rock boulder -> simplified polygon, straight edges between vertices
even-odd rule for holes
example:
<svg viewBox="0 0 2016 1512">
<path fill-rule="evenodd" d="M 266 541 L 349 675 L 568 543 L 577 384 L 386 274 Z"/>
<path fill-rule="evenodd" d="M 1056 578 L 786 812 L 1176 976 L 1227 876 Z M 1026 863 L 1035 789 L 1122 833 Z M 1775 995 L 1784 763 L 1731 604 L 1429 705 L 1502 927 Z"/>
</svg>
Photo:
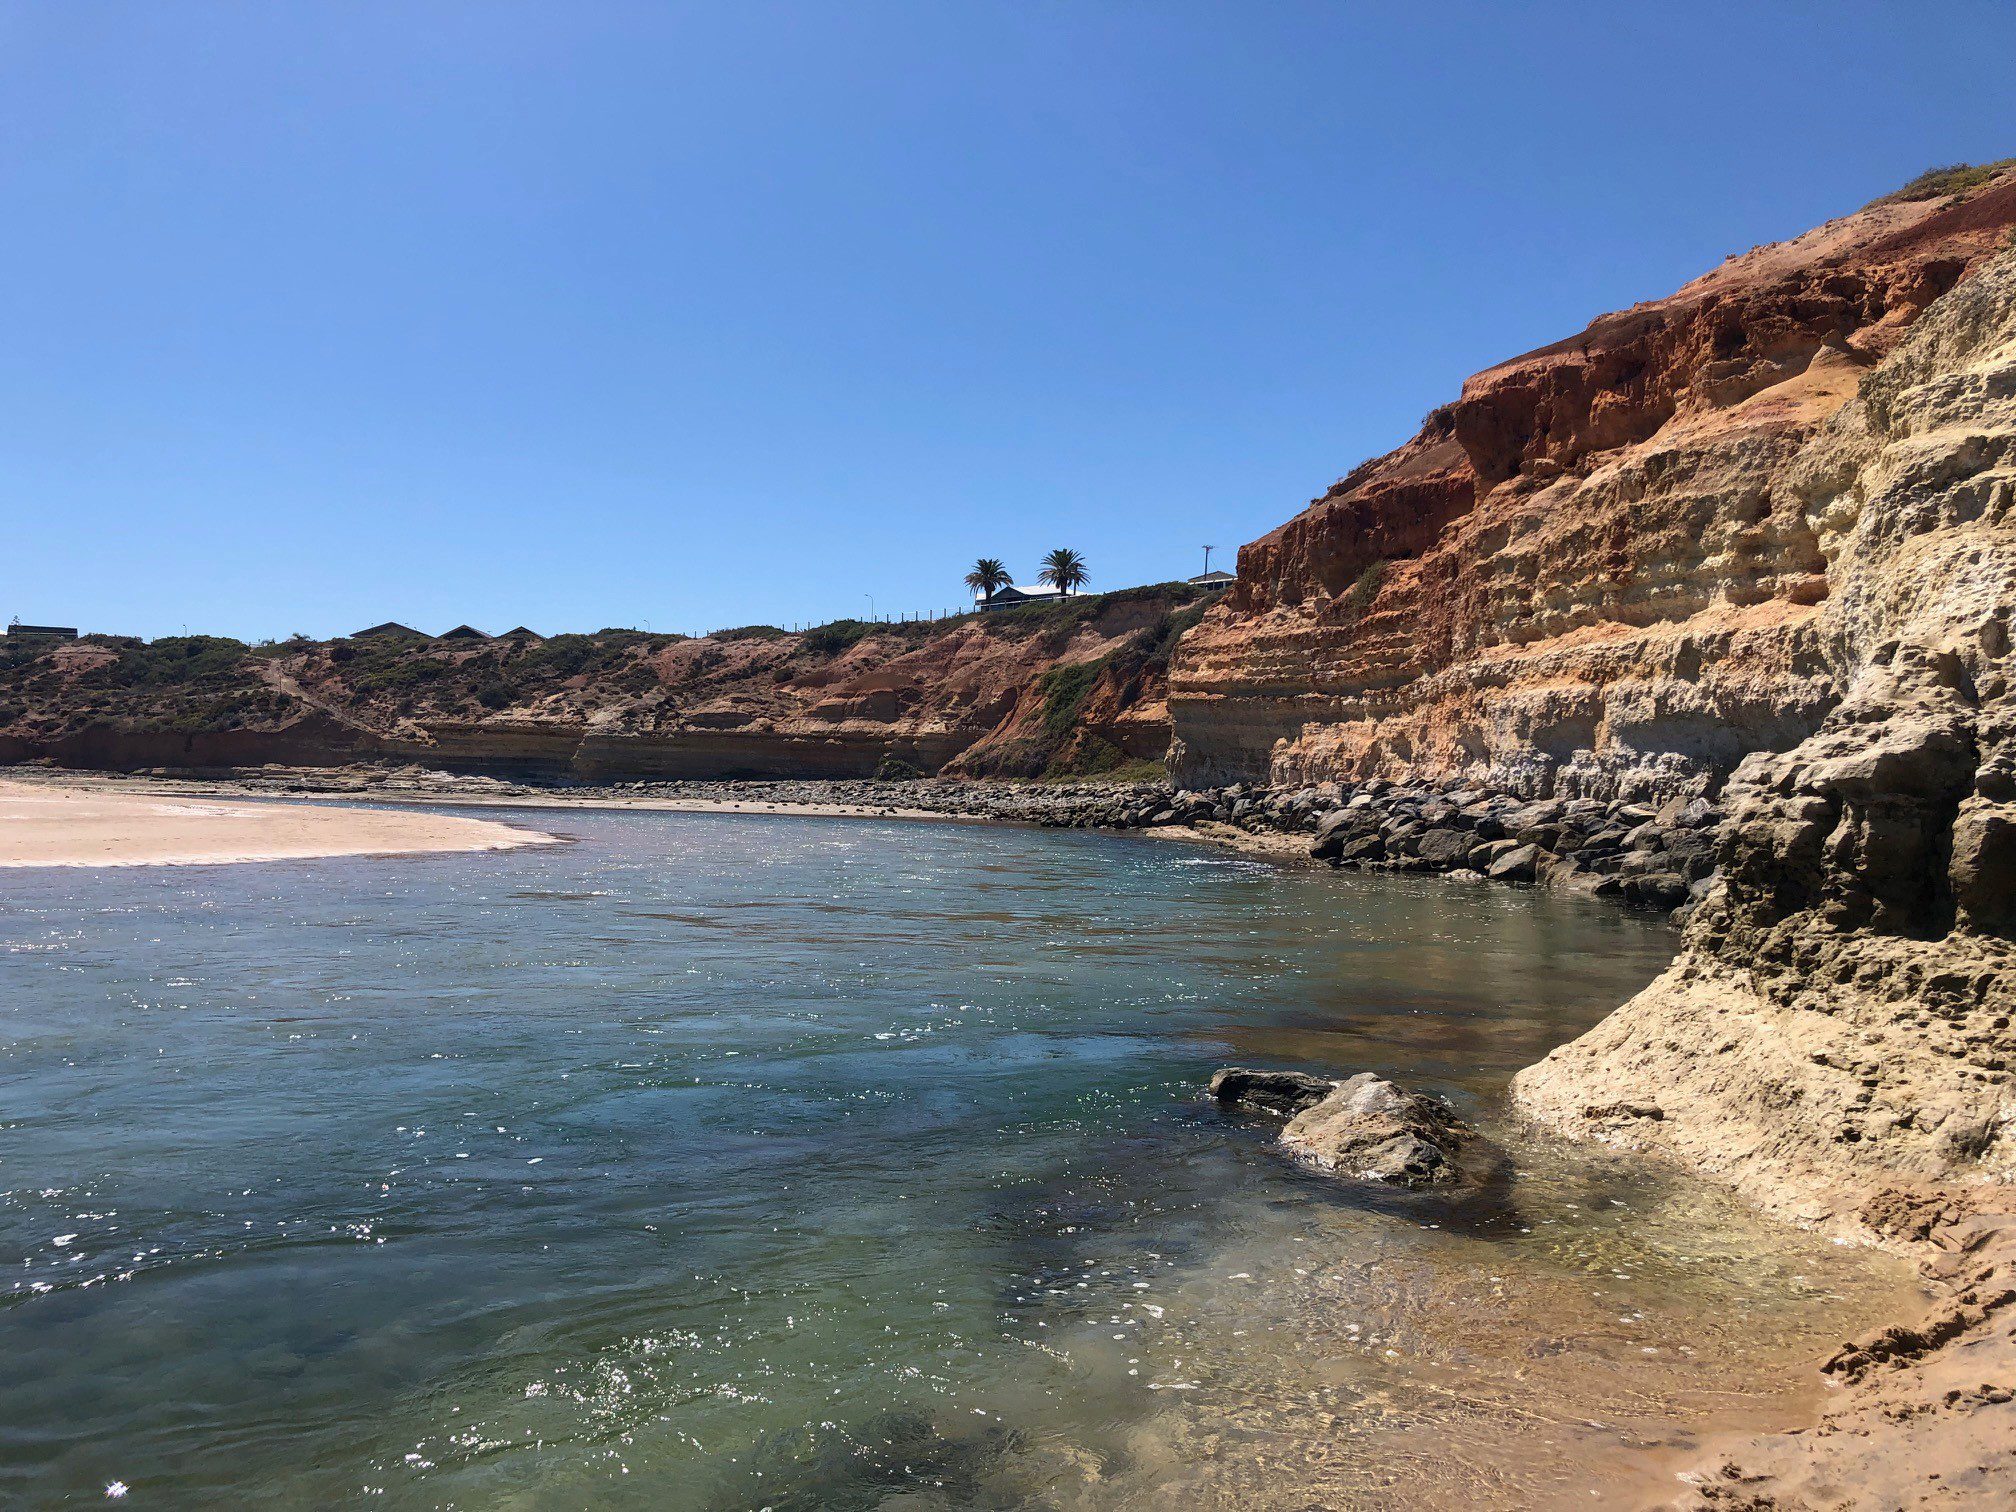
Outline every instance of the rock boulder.
<svg viewBox="0 0 2016 1512">
<path fill-rule="evenodd" d="M 1290 1118 L 1328 1097 L 1333 1090 L 1333 1082 L 1300 1072 L 1228 1067 L 1215 1072 L 1209 1084 L 1209 1095 L 1220 1104 L 1246 1111 Z"/>
</svg>

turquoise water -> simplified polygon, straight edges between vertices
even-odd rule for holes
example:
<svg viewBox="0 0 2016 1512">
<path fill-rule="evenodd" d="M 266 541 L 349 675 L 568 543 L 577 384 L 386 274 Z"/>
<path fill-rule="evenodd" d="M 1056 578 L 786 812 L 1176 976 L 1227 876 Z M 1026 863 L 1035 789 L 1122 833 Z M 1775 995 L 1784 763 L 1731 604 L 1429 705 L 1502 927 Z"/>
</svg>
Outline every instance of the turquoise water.
<svg viewBox="0 0 2016 1512">
<path fill-rule="evenodd" d="M 1494 1119 L 1505 1078 L 1636 990 L 1671 954 L 1668 929 L 1544 893 L 1289 870 L 1164 842 L 1067 832 L 817 819 L 567 812 L 556 825 L 577 843 L 508 853 L 143 870 L 0 872 L 0 1503 L 96 1502 L 120 1482 L 128 1505 L 783 1508 L 1443 1504 L 1457 1489 L 1516 1505 L 1610 1493 L 1709 1426 L 1798 1414 L 1778 1378 L 1852 1316 L 1893 1305 L 1903 1283 L 1866 1260 L 1756 1225 L 1718 1198 L 1635 1168 L 1524 1141 Z M 1359 1192 L 1307 1174 L 1196 1096 L 1212 1068 L 1233 1060 L 1339 1072 L 1367 1066 L 1448 1093 L 1514 1143 L 1520 1175 L 1461 1200 Z"/>
</svg>

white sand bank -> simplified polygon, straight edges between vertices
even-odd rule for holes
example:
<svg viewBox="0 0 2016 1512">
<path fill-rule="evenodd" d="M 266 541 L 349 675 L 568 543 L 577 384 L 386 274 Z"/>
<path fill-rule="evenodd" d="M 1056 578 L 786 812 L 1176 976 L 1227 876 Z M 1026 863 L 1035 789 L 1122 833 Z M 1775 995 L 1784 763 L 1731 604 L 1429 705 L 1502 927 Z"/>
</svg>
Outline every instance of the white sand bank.
<svg viewBox="0 0 2016 1512">
<path fill-rule="evenodd" d="M 555 841 L 551 835 L 485 820 L 415 812 L 388 812 L 359 807 L 218 801 L 0 780 L 0 867 L 207 864 L 346 855 L 486 851 Z"/>
</svg>

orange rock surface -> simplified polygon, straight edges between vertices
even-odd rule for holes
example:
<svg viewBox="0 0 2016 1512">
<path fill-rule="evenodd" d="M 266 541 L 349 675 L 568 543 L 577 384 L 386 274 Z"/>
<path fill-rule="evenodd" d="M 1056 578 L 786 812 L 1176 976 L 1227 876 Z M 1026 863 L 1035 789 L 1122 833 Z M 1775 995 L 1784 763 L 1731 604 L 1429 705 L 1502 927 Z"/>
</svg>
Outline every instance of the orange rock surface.
<svg viewBox="0 0 2016 1512">
<path fill-rule="evenodd" d="M 1465 775 L 1525 793 L 1631 794 L 1711 788 L 1748 750 L 1785 748 L 1812 733 L 1837 698 L 1839 682 L 1813 616 L 1832 588 L 1823 534 L 1787 469 L 1923 311 L 2005 245 L 2016 222 L 2016 172 L 1960 196 L 1879 202 L 1792 240 L 1739 255 L 1670 296 L 1598 318 L 1580 335 L 1479 372 L 1401 448 L 1359 466 L 1293 519 L 1240 552 L 1238 586 L 1179 646 L 1169 683 L 1177 778 L 1195 784 L 1257 778 L 1294 783 L 1331 777 Z"/>
</svg>

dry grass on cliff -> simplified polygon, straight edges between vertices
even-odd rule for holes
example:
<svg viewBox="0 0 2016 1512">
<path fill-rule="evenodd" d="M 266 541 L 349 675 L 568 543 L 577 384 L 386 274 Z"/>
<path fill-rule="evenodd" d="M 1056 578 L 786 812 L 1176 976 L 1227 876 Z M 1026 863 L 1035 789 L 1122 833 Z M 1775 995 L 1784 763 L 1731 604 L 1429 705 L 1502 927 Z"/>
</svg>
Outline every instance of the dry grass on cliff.
<svg viewBox="0 0 2016 1512">
<path fill-rule="evenodd" d="M 2002 173 L 2016 167 L 2016 157 L 1980 164 L 1957 163 L 1928 169 L 1876 203 L 1913 202 L 1967 193 L 1990 182 Z"/>
</svg>

